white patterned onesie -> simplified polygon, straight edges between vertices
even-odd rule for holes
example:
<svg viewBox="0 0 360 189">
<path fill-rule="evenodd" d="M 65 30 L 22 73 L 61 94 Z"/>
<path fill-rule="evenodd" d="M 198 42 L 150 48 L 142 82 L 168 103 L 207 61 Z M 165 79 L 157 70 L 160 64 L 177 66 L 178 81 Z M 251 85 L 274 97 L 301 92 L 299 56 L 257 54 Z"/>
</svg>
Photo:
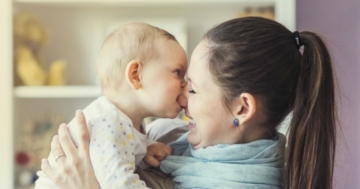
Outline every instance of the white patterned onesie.
<svg viewBox="0 0 360 189">
<path fill-rule="evenodd" d="M 133 127 L 132 122 L 129 117 L 116 108 L 114 104 L 104 96 L 97 99 L 87 106 L 83 111 L 86 118 L 88 127 L 91 134 L 90 149 L 90 156 L 96 177 L 100 184 L 102 189 L 125 189 L 129 188 L 134 189 L 138 189 L 147 188 L 144 182 L 140 180 L 137 174 L 134 174 L 134 170 L 139 164 L 146 153 L 148 145 L 155 143 L 147 140 L 147 136 L 141 133 Z M 36 182 L 35 189 L 44 189 L 57 188 L 55 184 L 41 171 L 38 172 L 39 178 Z M 78 143 L 76 123 L 74 118 L 69 124 L 69 131 L 77 146 Z M 57 167 L 57 163 L 54 161 L 54 157 L 50 154 L 48 159 L 51 166 Z"/>
</svg>

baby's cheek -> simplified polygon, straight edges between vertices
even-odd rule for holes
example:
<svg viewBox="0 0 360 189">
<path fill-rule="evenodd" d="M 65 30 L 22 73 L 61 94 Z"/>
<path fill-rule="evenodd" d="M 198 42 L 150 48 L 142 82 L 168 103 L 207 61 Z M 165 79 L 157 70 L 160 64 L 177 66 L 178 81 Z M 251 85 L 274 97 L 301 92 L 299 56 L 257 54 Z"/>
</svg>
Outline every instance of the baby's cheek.
<svg viewBox="0 0 360 189">
<path fill-rule="evenodd" d="M 181 91 L 181 87 L 180 83 L 176 82 L 171 82 L 165 85 L 168 86 L 166 90 L 166 94 L 167 98 L 174 100 L 175 99 L 179 96 Z"/>
</svg>

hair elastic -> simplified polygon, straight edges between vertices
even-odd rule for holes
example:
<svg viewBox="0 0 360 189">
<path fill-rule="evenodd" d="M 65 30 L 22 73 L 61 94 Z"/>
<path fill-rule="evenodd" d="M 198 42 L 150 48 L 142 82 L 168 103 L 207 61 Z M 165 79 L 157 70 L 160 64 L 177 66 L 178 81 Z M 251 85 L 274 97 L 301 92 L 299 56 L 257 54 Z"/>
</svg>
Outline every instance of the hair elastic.
<svg viewBox="0 0 360 189">
<path fill-rule="evenodd" d="M 300 34 L 298 31 L 294 31 L 293 33 L 295 40 L 297 48 L 300 49 L 300 47 L 304 45 L 301 39 Z"/>
</svg>

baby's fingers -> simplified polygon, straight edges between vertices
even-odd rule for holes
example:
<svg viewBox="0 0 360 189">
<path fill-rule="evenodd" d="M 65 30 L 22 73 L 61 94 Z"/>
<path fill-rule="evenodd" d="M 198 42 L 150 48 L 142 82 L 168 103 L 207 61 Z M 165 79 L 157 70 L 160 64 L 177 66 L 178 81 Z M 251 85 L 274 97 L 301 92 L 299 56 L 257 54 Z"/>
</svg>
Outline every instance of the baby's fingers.
<svg viewBox="0 0 360 189">
<path fill-rule="evenodd" d="M 160 150 L 156 152 L 155 157 L 158 161 L 160 161 L 164 159 L 169 155 L 168 152 L 165 151 L 165 149 L 161 150 Z"/>
<path fill-rule="evenodd" d="M 167 154 L 168 155 L 172 155 L 172 148 L 170 146 L 166 145 L 164 149 L 164 150 Z"/>
<path fill-rule="evenodd" d="M 157 168 L 155 167 L 159 167 L 160 163 L 154 156 L 147 154 L 143 159 L 144 163 L 146 163 L 148 165 Z"/>
</svg>

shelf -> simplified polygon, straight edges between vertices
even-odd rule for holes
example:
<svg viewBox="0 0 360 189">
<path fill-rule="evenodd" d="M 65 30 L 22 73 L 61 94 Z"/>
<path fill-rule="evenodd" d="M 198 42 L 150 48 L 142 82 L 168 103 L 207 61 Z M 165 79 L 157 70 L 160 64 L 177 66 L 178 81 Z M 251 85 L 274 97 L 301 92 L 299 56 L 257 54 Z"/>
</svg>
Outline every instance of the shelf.
<svg viewBox="0 0 360 189">
<path fill-rule="evenodd" d="M 15 97 L 20 98 L 93 98 L 97 97 L 101 95 L 101 87 L 99 86 L 22 86 L 18 87 L 15 87 L 14 92 Z"/>
<path fill-rule="evenodd" d="M 241 4 L 248 5 L 272 5 L 280 0 L 14 0 L 15 3 L 33 4 L 52 5 L 61 5 L 70 6 L 79 5 L 83 7 L 89 5 L 112 5 L 110 6 L 116 5 L 124 7 L 130 7 L 134 6 L 139 7 L 152 7 L 175 6 L 177 7 L 182 6 L 218 6 L 237 5 Z"/>
</svg>

